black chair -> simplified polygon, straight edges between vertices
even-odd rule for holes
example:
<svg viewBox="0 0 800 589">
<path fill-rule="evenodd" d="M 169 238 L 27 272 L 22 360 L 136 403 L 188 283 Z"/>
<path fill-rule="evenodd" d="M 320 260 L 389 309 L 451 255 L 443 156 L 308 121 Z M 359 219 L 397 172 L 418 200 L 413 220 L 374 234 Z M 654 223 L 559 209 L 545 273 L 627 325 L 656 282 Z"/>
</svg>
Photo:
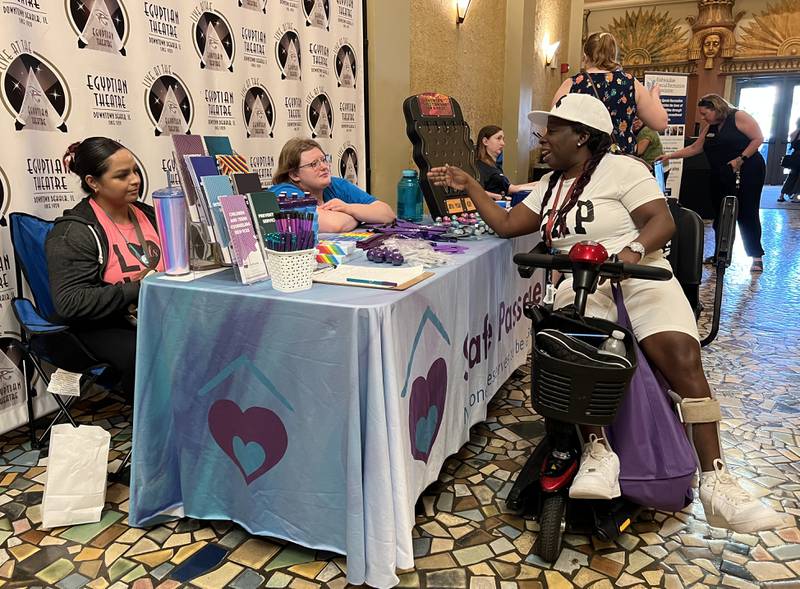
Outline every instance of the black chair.
<svg viewBox="0 0 800 589">
<path fill-rule="evenodd" d="M 681 206 L 676 199 L 667 199 L 676 227 L 672 240 L 668 257 L 674 275 L 680 284 L 698 320 L 703 309 L 699 297 L 699 288 L 702 281 L 702 272 L 704 241 L 704 224 L 699 215 L 691 209 Z M 723 199 L 720 211 L 720 221 L 716 237 L 716 251 L 715 258 L 716 274 L 714 303 L 712 309 L 712 323 L 711 330 L 701 342 L 701 346 L 707 346 L 716 338 L 719 328 L 725 271 L 731 262 L 733 244 L 735 240 L 735 234 L 738 202 L 735 196 L 728 196 Z"/>
<path fill-rule="evenodd" d="M 676 225 L 676 229 L 671 241 L 668 259 L 671 265 L 673 274 L 681 285 L 697 318 L 700 314 L 699 288 L 702 281 L 702 270 L 704 239 L 704 225 L 702 219 L 692 210 L 681 206 L 676 199 L 668 199 L 669 207 Z"/>
<path fill-rule="evenodd" d="M 14 340 L 10 343 L 22 352 L 28 399 L 28 422 L 31 440 L 34 447 L 41 445 L 54 424 L 63 418 L 73 425 L 78 426 L 70 413 L 70 407 L 77 397 L 53 395 L 60 410 L 37 440 L 32 398 L 36 391 L 32 385 L 34 370 L 47 386 L 50 381 L 41 363 L 45 362 L 60 369 L 81 374 L 81 394 L 93 385 L 117 382 L 110 366 L 96 359 L 70 330 L 69 326 L 54 323 L 48 320 L 54 313 L 55 309 L 50 290 L 47 260 L 45 253 L 45 241 L 55 223 L 24 213 L 10 213 L 11 237 L 15 254 L 17 289 L 17 296 L 12 301 L 12 309 L 21 327 L 21 336 L 19 340 Z M 28 286 L 33 302 L 24 296 L 24 281 Z"/>
</svg>

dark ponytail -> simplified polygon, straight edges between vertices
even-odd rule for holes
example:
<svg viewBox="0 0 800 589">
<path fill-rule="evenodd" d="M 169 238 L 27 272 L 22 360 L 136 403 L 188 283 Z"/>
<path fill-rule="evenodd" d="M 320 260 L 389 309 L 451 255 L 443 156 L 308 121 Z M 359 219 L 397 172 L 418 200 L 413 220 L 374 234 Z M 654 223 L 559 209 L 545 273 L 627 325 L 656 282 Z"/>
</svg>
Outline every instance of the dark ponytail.
<svg viewBox="0 0 800 589">
<path fill-rule="evenodd" d="M 587 161 L 582 172 L 576 180 L 570 200 L 564 203 L 559 210 L 555 222 L 558 226 L 561 234 L 565 235 L 567 230 L 566 219 L 569 212 L 574 208 L 600 162 L 609 152 L 613 143 L 610 135 L 588 126 L 578 123 L 572 123 L 571 127 L 576 134 L 588 133 L 589 137 L 585 144 L 592 155 Z M 563 174 L 561 170 L 553 172 L 543 199 L 541 213 L 543 215 L 547 204 L 552 194 L 553 189 Z"/>
<path fill-rule="evenodd" d="M 108 170 L 108 158 L 118 151 L 126 148 L 118 142 L 105 137 L 91 137 L 82 141 L 71 144 L 63 156 L 63 164 L 68 170 L 79 176 L 82 189 L 90 195 L 93 191 L 86 181 L 87 176 L 98 178 Z"/>
</svg>

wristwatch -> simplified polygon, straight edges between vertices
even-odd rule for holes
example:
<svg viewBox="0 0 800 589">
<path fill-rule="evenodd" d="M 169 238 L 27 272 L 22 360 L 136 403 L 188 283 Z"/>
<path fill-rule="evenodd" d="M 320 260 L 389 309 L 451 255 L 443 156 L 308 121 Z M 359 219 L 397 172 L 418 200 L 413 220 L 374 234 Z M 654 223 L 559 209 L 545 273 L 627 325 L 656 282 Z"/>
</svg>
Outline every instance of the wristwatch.
<svg viewBox="0 0 800 589">
<path fill-rule="evenodd" d="M 748 159 L 749 156 L 748 156 L 743 153 L 738 156 L 743 162 Z"/>
<path fill-rule="evenodd" d="M 640 261 L 645 257 L 646 251 L 643 245 L 640 242 L 634 241 L 629 243 L 626 247 L 635 253 L 640 254 Z"/>
</svg>

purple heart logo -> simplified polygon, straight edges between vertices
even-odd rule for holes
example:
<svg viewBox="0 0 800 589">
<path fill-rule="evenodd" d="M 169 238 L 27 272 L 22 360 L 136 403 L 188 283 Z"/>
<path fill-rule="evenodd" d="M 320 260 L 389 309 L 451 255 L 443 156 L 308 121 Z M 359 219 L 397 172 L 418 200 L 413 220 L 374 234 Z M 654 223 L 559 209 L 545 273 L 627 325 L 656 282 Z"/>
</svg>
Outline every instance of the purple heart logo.
<svg viewBox="0 0 800 589">
<path fill-rule="evenodd" d="M 279 416 L 272 411 L 262 407 L 252 407 L 243 412 L 235 402 L 228 400 L 218 400 L 211 406 L 208 416 L 209 429 L 216 442 L 238 468 L 248 485 L 277 465 L 285 454 L 288 444 L 288 436 L 284 425 Z"/>
<path fill-rule="evenodd" d="M 438 358 L 431 366 L 426 377 L 417 377 L 413 383 L 410 397 L 409 416 L 409 426 L 412 455 L 414 459 L 427 462 L 438 433 L 444 413 L 447 385 L 447 364 L 443 358 Z"/>
</svg>

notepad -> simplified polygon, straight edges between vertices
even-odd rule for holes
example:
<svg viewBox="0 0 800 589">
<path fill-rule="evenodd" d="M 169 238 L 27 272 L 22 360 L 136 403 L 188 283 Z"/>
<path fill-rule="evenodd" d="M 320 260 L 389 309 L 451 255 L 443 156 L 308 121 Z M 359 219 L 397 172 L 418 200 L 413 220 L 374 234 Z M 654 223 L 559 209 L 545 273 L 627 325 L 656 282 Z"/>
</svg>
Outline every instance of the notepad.
<svg viewBox="0 0 800 589">
<path fill-rule="evenodd" d="M 348 264 L 342 264 L 335 268 L 319 270 L 313 274 L 313 282 L 359 287 L 378 288 L 386 290 L 403 290 L 434 275 L 432 272 L 425 272 L 423 266 L 395 267 L 373 265 L 369 266 L 359 266 Z M 381 282 L 394 284 L 395 286 L 376 284 Z M 347 279 L 354 279 L 365 282 L 352 282 Z"/>
</svg>

